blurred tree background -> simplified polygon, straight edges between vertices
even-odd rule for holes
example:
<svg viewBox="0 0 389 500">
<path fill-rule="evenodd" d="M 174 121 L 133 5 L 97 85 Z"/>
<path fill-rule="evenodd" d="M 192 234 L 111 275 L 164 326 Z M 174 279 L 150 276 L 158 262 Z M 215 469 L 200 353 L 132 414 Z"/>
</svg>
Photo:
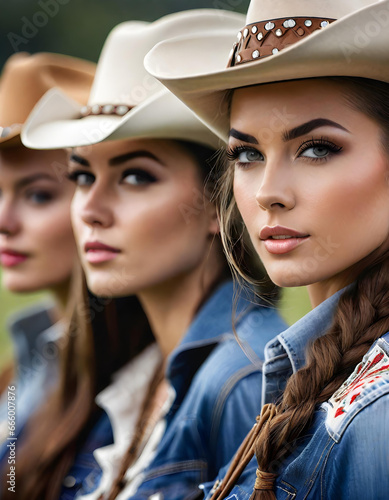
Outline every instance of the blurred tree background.
<svg viewBox="0 0 389 500">
<path fill-rule="evenodd" d="M 128 20 L 140 20 L 153 21 L 164 15 L 181 10 L 200 8 L 210 8 L 223 9 L 245 13 L 250 0 L 108 0 L 12 0 L 0 0 L 0 68 L 13 53 L 23 51 L 32 53 L 44 51 L 67 54 L 97 62 L 104 41 L 110 31 L 116 24 Z M 0 370 L 11 354 L 11 348 L 8 336 L 6 334 L 5 322 L 10 313 L 40 299 L 44 295 L 14 295 L 0 289 Z M 306 288 L 285 291 L 281 305 L 282 313 L 289 323 L 293 323 L 310 309 Z"/>
<path fill-rule="evenodd" d="M 129 20 L 140 20 L 153 21 L 162 16 L 176 11 L 199 8 L 216 8 L 245 13 L 250 0 L 108 0 L 12 0 L 0 0 L 0 68 L 10 55 L 17 51 L 27 51 L 32 53 L 42 51 L 57 52 L 87 59 L 97 61 L 102 45 L 110 30 L 118 23 Z"/>
</svg>

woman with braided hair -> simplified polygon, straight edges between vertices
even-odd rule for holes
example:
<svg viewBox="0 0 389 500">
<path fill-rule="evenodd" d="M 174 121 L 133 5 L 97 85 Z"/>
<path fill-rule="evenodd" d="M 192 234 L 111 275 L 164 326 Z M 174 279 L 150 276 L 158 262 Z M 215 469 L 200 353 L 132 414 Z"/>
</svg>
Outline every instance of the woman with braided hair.
<svg viewBox="0 0 389 500">
<path fill-rule="evenodd" d="M 156 341 L 129 360 L 99 388 L 95 404 L 103 415 L 82 443 L 77 439 L 75 453 L 54 469 L 52 451 L 49 441 L 36 444 L 36 425 L 30 432 L 30 454 L 24 453 L 24 470 L 19 471 L 19 499 L 125 500 L 130 497 L 146 498 L 160 490 L 166 499 L 177 500 L 197 495 L 199 482 L 212 480 L 220 468 L 232 458 L 258 412 L 263 351 L 265 343 L 285 328 L 285 324 L 269 301 L 277 297 L 277 287 L 267 280 L 262 267 L 258 265 L 258 276 L 262 282 L 261 290 L 267 300 L 259 301 L 251 294 L 236 301 L 238 321 L 236 329 L 247 352 L 243 352 L 233 333 L 232 320 L 234 288 L 228 264 L 223 254 L 216 208 L 209 195 L 213 180 L 210 161 L 221 141 L 190 110 L 145 71 L 143 63 L 144 55 L 159 41 L 189 32 L 204 33 L 218 31 L 222 20 L 232 41 L 243 20 L 241 15 L 209 9 L 200 9 L 168 15 L 152 23 L 129 21 L 115 27 L 104 44 L 87 106 L 81 107 L 56 90 L 45 95 L 34 110 L 23 130 L 22 140 L 31 147 L 41 149 L 70 147 L 68 173 L 76 188 L 72 204 L 72 221 L 77 245 L 88 289 L 98 297 L 130 297 L 135 301 Z M 120 346 L 114 334 L 106 340 L 96 337 L 96 346 L 107 349 L 107 363 L 111 347 Z M 85 367 L 89 350 L 84 350 L 76 382 L 85 387 Z M 94 340 L 96 324 L 88 325 L 76 314 L 75 326 L 91 333 Z M 117 327 L 127 327 L 130 340 L 134 335 L 130 307 L 128 323 L 116 320 Z M 38 461 L 33 484 L 26 466 L 31 463 L 32 452 Z M 240 402 L 256 392 L 258 397 L 245 407 L 245 417 L 239 409 Z M 94 370 L 98 381 L 104 364 L 97 358 Z M 48 479 L 49 470 L 57 479 L 56 490 Z M 115 317 L 108 318 L 109 334 L 115 326 Z M 139 327 L 140 338 L 147 338 Z M 239 425 L 235 425 L 235 415 L 239 416 Z M 119 350 L 126 356 L 126 348 Z"/>
<path fill-rule="evenodd" d="M 230 260 L 242 277 L 251 278 L 241 267 L 237 255 L 240 241 L 231 238 L 232 217 L 238 209 L 253 244 L 273 282 L 282 287 L 307 286 L 314 310 L 266 345 L 262 397 L 262 412 L 231 463 L 220 471 L 216 482 L 202 485 L 207 499 L 388 499 L 389 483 L 388 425 L 389 392 L 389 1 L 281 1 L 251 0 L 246 25 L 239 33 L 227 69 L 213 67 L 211 57 L 204 61 L 203 53 L 221 50 L 226 44 L 222 37 L 188 37 L 158 45 L 146 58 L 146 67 L 221 136 L 228 139 L 227 160 L 220 178 L 219 207 L 223 238 Z M 190 67 L 185 61 L 184 54 L 190 54 Z"/>
</svg>

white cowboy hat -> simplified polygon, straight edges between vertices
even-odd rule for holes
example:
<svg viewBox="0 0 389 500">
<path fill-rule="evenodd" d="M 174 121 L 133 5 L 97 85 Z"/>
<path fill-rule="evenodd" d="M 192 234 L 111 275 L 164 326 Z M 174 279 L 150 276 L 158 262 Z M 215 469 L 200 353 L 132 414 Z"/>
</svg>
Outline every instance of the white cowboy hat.
<svg viewBox="0 0 389 500">
<path fill-rule="evenodd" d="M 201 143 L 215 148 L 220 147 L 220 140 L 181 102 L 146 71 L 143 64 L 144 56 L 157 42 L 188 33 L 208 34 L 219 30 L 221 26 L 229 31 L 229 42 L 226 47 L 227 53 L 237 31 L 244 21 L 244 15 L 212 9 L 202 9 L 182 12 L 166 16 L 151 24 L 143 22 L 125 22 L 114 28 L 105 42 L 98 64 L 95 78 L 87 106 L 82 108 L 57 89 L 50 90 L 40 101 L 31 114 L 22 131 L 22 140 L 25 145 L 34 149 L 52 149 L 88 145 L 107 140 L 130 138 L 156 138 L 188 140 Z"/>
<path fill-rule="evenodd" d="M 298 79 L 331 76 L 364 77 L 389 82 L 389 0 L 252 0 L 247 15 L 246 25 L 238 33 L 238 41 L 233 47 L 229 63 L 227 57 L 223 68 L 213 62 L 215 52 L 223 51 L 228 39 L 221 31 L 215 34 L 187 36 L 159 43 L 145 58 L 146 69 L 157 78 L 197 114 L 222 140 L 227 141 L 229 126 L 228 95 L 231 89 L 258 84 Z"/>
</svg>

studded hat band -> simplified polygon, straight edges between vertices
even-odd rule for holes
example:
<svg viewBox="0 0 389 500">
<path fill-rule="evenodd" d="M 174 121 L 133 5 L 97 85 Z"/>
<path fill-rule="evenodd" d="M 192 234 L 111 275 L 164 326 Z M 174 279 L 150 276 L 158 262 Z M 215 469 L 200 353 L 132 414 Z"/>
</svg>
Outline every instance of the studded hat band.
<svg viewBox="0 0 389 500">
<path fill-rule="evenodd" d="M 234 66 L 251 61 L 276 54 L 281 50 L 297 42 L 316 31 L 325 27 L 337 20 L 328 18 L 304 17 L 286 18 L 265 21 L 251 24 L 243 28 L 238 34 L 238 41 L 234 46 L 231 52 L 228 67 Z"/>
<path fill-rule="evenodd" d="M 133 107 L 128 105 L 121 104 L 117 105 L 109 104 L 100 105 L 96 103 L 95 105 L 82 107 L 80 111 L 82 118 L 93 115 L 93 116 L 104 115 L 112 115 L 123 116 L 129 112 Z"/>
<path fill-rule="evenodd" d="M 2 139 L 8 137 L 13 131 L 13 129 L 22 127 L 22 124 L 21 124 L 16 123 L 9 126 L 4 127 L 0 126 L 0 139 Z"/>
</svg>

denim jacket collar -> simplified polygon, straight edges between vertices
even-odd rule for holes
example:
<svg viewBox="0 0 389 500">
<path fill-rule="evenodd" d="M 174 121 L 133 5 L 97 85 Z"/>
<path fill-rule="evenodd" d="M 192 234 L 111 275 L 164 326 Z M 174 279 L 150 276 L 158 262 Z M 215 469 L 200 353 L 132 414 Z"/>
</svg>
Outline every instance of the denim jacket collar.
<svg viewBox="0 0 389 500">
<path fill-rule="evenodd" d="M 265 348 L 265 362 L 263 368 L 264 376 L 262 390 L 262 404 L 274 402 L 280 397 L 288 379 L 291 375 L 305 365 L 305 352 L 308 343 L 324 334 L 331 324 L 334 312 L 340 297 L 346 288 L 337 292 L 319 305 L 298 321 L 268 343 Z"/>
<path fill-rule="evenodd" d="M 23 377 L 24 372 L 34 368 L 42 362 L 42 357 L 46 359 L 46 355 L 56 351 L 55 345 L 63 332 L 63 326 L 60 322 L 53 324 L 51 313 L 54 307 L 54 303 L 48 300 L 23 310 L 14 314 L 8 322 L 8 327 L 11 337 L 14 349 L 17 369 Z"/>
<path fill-rule="evenodd" d="M 324 334 L 331 324 L 334 311 L 341 295 L 345 289 L 342 289 L 327 299 L 286 330 L 278 335 L 275 339 L 267 344 L 265 351 L 266 361 L 272 357 L 272 349 L 279 347 L 280 344 L 287 354 L 293 368 L 293 372 L 295 372 L 305 365 L 305 351 L 308 343 Z"/>
<path fill-rule="evenodd" d="M 180 395 L 189 385 L 196 371 L 216 345 L 227 338 L 233 337 L 232 322 L 232 318 L 234 295 L 234 287 L 233 282 L 229 280 L 218 287 L 202 307 L 194 319 L 179 345 L 170 355 L 167 361 L 166 375 L 175 390 L 180 400 Z M 237 320 L 247 306 L 247 297 L 243 291 L 242 296 L 238 299 L 236 313 Z M 190 363 L 187 362 L 190 355 Z"/>
</svg>

